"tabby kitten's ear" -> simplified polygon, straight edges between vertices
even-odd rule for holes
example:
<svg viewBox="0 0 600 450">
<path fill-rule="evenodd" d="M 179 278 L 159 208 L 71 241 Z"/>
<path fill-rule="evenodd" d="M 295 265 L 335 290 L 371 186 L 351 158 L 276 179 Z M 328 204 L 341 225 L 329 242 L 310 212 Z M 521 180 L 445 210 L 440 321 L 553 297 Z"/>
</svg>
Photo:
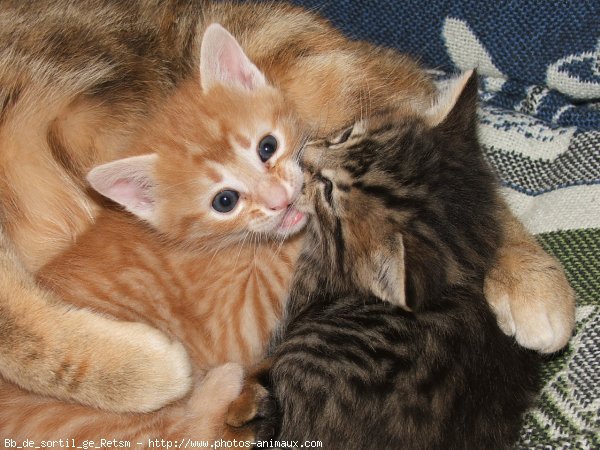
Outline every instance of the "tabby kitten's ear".
<svg viewBox="0 0 600 450">
<path fill-rule="evenodd" d="M 403 240 L 401 235 L 397 235 L 386 245 L 379 246 L 367 259 L 368 260 L 362 268 L 360 275 L 364 282 L 370 289 L 372 294 L 381 299 L 410 311 L 406 301 L 406 292 L 405 256 Z"/>
<path fill-rule="evenodd" d="M 225 28 L 215 23 L 207 27 L 202 40 L 200 59 L 200 65 L 201 85 L 204 92 L 217 84 L 223 84 L 253 90 L 267 85 L 266 79 L 262 73 L 247 56 L 238 42 Z"/>
<path fill-rule="evenodd" d="M 95 167 L 87 174 L 87 179 L 92 188 L 104 196 L 122 205 L 125 209 L 139 217 L 152 223 L 154 218 L 155 208 L 155 199 L 153 190 L 154 184 L 153 170 L 157 158 L 157 154 L 149 154 L 121 159 Z"/>
<path fill-rule="evenodd" d="M 426 123 L 432 127 L 437 127 L 445 122 L 452 121 L 448 126 L 457 126 L 462 129 L 466 123 L 471 121 L 475 116 L 477 104 L 477 76 L 475 70 L 469 70 L 450 81 L 440 91 L 433 105 L 426 111 L 424 116 Z M 464 123 L 455 123 L 457 119 Z"/>
</svg>

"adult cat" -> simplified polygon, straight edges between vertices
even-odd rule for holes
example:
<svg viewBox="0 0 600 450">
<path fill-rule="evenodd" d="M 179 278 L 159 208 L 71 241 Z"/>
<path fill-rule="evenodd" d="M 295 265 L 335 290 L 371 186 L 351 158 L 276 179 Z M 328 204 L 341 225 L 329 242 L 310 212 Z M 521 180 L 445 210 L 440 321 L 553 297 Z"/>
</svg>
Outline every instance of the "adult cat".
<svg viewBox="0 0 600 450">
<path fill-rule="evenodd" d="M 477 84 L 475 75 L 468 73 L 454 82 L 448 96 L 421 118 L 409 118 L 392 110 L 370 117 L 336 139 L 307 146 L 303 159 L 306 176 L 305 186 L 296 206 L 310 216 L 303 248 L 297 264 L 280 336 L 275 339 L 271 369 L 264 377 L 280 408 L 271 420 L 279 430 L 276 440 L 288 441 L 320 440 L 326 449 L 506 449 L 516 441 L 522 415 L 536 391 L 537 355 L 519 346 L 500 329 L 483 295 L 484 275 L 493 263 L 503 238 L 498 219 L 499 205 L 496 183 L 477 143 L 476 116 Z"/>
<path fill-rule="evenodd" d="M 364 115 L 392 105 L 408 113 L 428 105 L 434 90 L 427 76 L 410 60 L 390 50 L 379 49 L 365 43 L 349 41 L 327 23 L 309 12 L 281 4 L 184 1 L 50 0 L 43 2 L 0 1 L 0 195 L 3 221 L 0 236 L 0 373 L 6 378 L 36 392 L 120 411 L 150 411 L 184 394 L 190 386 L 189 364 L 182 347 L 144 325 L 112 321 L 86 311 L 65 307 L 55 295 L 37 285 L 30 275 L 70 245 L 94 220 L 101 206 L 88 191 L 83 177 L 91 167 L 118 158 L 155 107 L 197 67 L 199 38 L 208 23 L 219 22 L 233 32 L 256 65 L 289 95 L 301 117 L 324 135 Z M 545 253 L 504 206 L 502 221 L 506 237 L 497 262 L 487 276 L 486 292 L 504 329 L 525 345 L 548 353 L 562 347 L 572 333 L 575 299 L 557 262 Z M 76 390 L 54 376 L 67 359 L 102 367 L 107 376 L 120 374 L 121 383 L 108 394 L 102 384 L 84 380 Z"/>
</svg>

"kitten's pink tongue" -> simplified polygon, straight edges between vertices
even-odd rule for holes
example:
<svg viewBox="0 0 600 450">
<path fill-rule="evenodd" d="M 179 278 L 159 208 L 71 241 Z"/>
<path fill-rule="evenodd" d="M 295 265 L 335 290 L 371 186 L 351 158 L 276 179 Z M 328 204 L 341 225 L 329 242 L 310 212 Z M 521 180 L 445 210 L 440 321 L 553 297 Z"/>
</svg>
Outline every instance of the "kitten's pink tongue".
<svg viewBox="0 0 600 450">
<path fill-rule="evenodd" d="M 280 226 L 283 229 L 288 229 L 294 226 L 304 218 L 304 214 L 293 207 L 290 207 L 285 216 Z"/>
</svg>

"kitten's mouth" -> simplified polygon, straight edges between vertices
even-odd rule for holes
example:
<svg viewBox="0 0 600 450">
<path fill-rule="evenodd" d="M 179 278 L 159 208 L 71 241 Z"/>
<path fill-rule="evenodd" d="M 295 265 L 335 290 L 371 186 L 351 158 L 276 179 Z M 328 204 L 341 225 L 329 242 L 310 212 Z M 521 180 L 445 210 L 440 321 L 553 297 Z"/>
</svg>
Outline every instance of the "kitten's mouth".
<svg viewBox="0 0 600 450">
<path fill-rule="evenodd" d="M 280 224 L 278 228 L 278 232 L 288 235 L 294 234 L 302 229 L 306 223 L 307 219 L 306 215 L 294 207 L 293 206 L 289 206 L 286 211 Z"/>
</svg>

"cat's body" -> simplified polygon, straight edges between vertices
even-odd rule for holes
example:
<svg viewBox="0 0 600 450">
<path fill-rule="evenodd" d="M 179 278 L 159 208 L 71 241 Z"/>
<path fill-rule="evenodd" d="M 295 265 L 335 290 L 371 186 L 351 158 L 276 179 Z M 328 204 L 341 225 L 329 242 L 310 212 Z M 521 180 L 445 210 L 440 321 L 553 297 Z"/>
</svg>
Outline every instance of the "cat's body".
<svg viewBox="0 0 600 450">
<path fill-rule="evenodd" d="M 521 417 L 536 391 L 536 355 L 518 345 L 500 330 L 483 294 L 484 275 L 494 261 L 503 238 L 497 217 L 499 206 L 494 179 L 478 147 L 475 128 L 476 80 L 471 78 L 453 110 L 440 122 L 430 127 L 424 119 L 405 119 L 393 112 L 369 119 L 364 131 L 354 130 L 346 142 L 309 145 L 304 159 L 308 177 L 298 208 L 312 214 L 292 285 L 281 337 L 273 351 L 273 365 L 267 377 L 280 408 L 277 416 L 278 440 L 322 440 L 324 448 L 478 449 L 507 448 L 516 439 Z"/>
<path fill-rule="evenodd" d="M 267 78 L 286 92 L 301 118 L 322 135 L 391 104 L 409 113 L 429 102 L 433 88 L 429 80 L 409 58 L 364 43 L 350 42 L 326 22 L 298 8 L 269 3 L 238 4 L 185 1 L 52 0 L 41 2 L 2 1 L 0 7 L 0 190 L 2 222 L 0 254 L 0 372 L 2 376 L 36 392 L 120 411 L 149 411 L 182 396 L 190 388 L 190 364 L 182 347 L 157 331 L 141 325 L 109 320 L 99 315 L 65 306 L 55 294 L 38 286 L 31 274 L 67 248 L 93 223 L 102 207 L 88 189 L 84 177 L 91 167 L 123 156 L 123 150 L 131 148 L 132 139 L 153 112 L 180 83 L 191 76 L 198 62 L 199 38 L 208 23 L 219 22 L 229 28 Z M 487 287 L 505 330 L 527 345 L 547 352 L 564 346 L 573 324 L 573 296 L 557 263 L 544 252 L 506 209 L 503 221 L 507 237 L 497 265 L 490 271 Z M 76 388 L 55 375 L 65 363 L 85 363 L 104 373 L 107 380 L 119 375 L 121 382 L 107 392 L 106 384 L 82 376 Z"/>
<path fill-rule="evenodd" d="M 287 296 L 291 271 L 297 255 L 300 239 L 296 238 L 284 244 L 274 241 L 259 244 L 251 238 L 232 249 L 203 250 L 170 244 L 165 238 L 133 217 L 119 212 L 106 212 L 101 215 L 92 229 L 81 236 L 76 246 L 43 268 L 38 277 L 43 285 L 59 295 L 71 304 L 105 314 L 118 319 L 149 324 L 183 343 L 195 368 L 204 369 L 228 362 L 235 362 L 248 366 L 255 364 L 264 356 L 264 351 L 272 330 L 278 322 Z"/>
<path fill-rule="evenodd" d="M 207 380 L 199 378 L 209 369 L 231 361 L 250 367 L 261 359 L 272 330 L 278 322 L 288 292 L 291 270 L 298 252 L 300 238 L 292 239 L 283 244 L 274 241 L 257 244 L 252 238 L 232 249 L 198 251 L 195 247 L 173 246 L 154 230 L 133 217 L 118 211 L 103 213 L 92 228 L 81 236 L 76 245 L 43 268 L 38 278 L 44 286 L 74 305 L 118 319 L 148 324 L 183 343 L 192 363 L 192 369 L 199 381 L 194 385 L 193 398 L 148 414 L 116 414 L 33 394 L 0 380 L 0 434 L 16 439 L 49 439 L 67 436 L 79 440 L 108 437 L 145 442 L 151 438 L 178 439 L 182 437 L 210 440 L 232 435 L 223 432 L 224 413 L 234 397 L 234 380 L 230 389 L 226 382 L 233 376 L 222 371 L 222 380 L 212 380 L 209 389 L 205 387 Z M 80 368 L 75 364 L 56 375 L 68 380 L 76 379 Z M 109 383 L 119 383 L 115 376 Z M 237 439 L 251 436 L 243 433 Z"/>
</svg>

